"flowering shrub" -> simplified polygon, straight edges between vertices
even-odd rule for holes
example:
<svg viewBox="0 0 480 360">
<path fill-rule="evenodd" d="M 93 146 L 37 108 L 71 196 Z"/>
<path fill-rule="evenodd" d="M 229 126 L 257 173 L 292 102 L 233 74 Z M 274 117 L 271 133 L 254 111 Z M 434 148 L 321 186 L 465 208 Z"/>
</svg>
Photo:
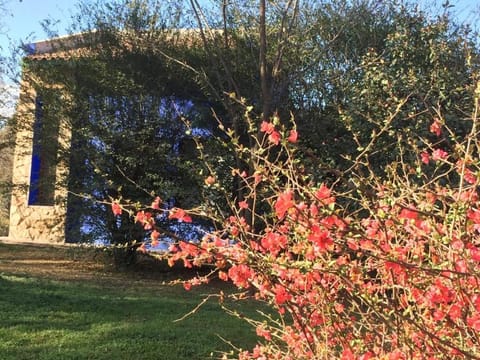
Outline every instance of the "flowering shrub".
<svg viewBox="0 0 480 360">
<path fill-rule="evenodd" d="M 480 358 L 480 201 L 478 192 L 480 168 L 478 132 L 479 84 L 475 99 L 475 110 L 470 120 L 470 135 L 452 145 L 442 147 L 441 136 L 454 133 L 439 116 L 428 127 L 434 141 L 422 139 L 422 145 L 417 147 L 418 159 L 411 163 L 400 161 L 388 167 L 385 178 L 361 175 L 354 166 L 333 181 L 317 183 L 302 166 L 296 147 L 300 135 L 294 130 L 287 130 L 275 122 L 263 121 L 255 137 L 256 146 L 248 151 L 235 140 L 231 142 L 248 161 L 249 173 L 243 169 L 231 169 L 244 185 L 244 197 L 231 202 L 231 214 L 226 219 L 209 214 L 220 230 L 206 234 L 198 244 L 178 240 L 170 249 L 169 264 L 182 260 L 187 267 L 205 264 L 213 265 L 215 275 L 267 303 L 277 312 L 279 318 L 265 317 L 264 322 L 250 320 L 256 327 L 259 343 L 254 349 L 237 353 L 239 359 L 449 359 Z M 160 236 L 150 215 L 139 211 L 137 218 L 151 234 L 152 243 Z M 188 211 L 176 208 L 169 210 L 170 219 L 187 222 L 192 221 Z M 209 281 L 209 275 L 185 281 L 185 289 Z M 205 178 L 205 187 L 214 186 L 219 181 L 214 173 Z M 160 211 L 158 197 L 151 211 Z M 120 213 L 119 203 L 113 203 L 113 212 Z M 369 166 L 358 157 L 356 165 Z"/>
</svg>

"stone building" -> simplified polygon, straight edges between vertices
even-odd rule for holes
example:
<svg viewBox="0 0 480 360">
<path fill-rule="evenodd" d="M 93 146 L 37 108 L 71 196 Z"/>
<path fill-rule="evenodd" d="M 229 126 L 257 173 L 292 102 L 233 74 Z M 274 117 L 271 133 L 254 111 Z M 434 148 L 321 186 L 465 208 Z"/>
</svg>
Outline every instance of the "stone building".
<svg viewBox="0 0 480 360">
<path fill-rule="evenodd" d="M 61 101 L 67 94 L 63 94 L 61 86 L 42 83 L 32 71 L 25 67 L 22 76 L 19 98 L 16 113 L 18 128 L 16 135 L 13 161 L 12 190 L 10 214 L 9 239 L 13 241 L 48 243 L 64 243 L 64 234 L 66 211 L 67 190 L 64 181 L 68 175 L 68 164 L 62 161 L 56 162 L 59 148 L 68 149 L 70 141 L 71 132 L 65 117 L 58 109 L 54 112 L 45 106 L 41 91 L 49 90 L 57 94 L 57 100 Z M 46 61 L 59 56 L 65 56 L 65 46 L 58 46 L 59 39 L 33 43 L 28 46 L 28 52 L 27 61 Z M 73 44 L 70 38 L 69 43 Z"/>
<path fill-rule="evenodd" d="M 95 100 L 105 103 L 113 99 L 122 101 L 130 96 L 123 93 L 112 93 L 107 78 L 97 79 L 96 66 L 107 73 L 110 66 L 118 63 L 130 69 L 133 60 L 134 73 L 143 81 L 156 87 L 153 91 L 157 106 L 154 110 L 159 112 L 158 101 L 165 97 L 173 96 L 177 99 L 205 101 L 204 94 L 189 72 L 184 69 L 163 52 L 168 50 L 175 55 L 187 53 L 191 56 L 203 56 L 195 59 L 197 65 L 205 56 L 189 50 L 201 48 L 201 40 L 196 30 L 179 30 L 160 33 L 117 32 L 113 42 L 110 36 L 95 32 L 42 41 L 28 45 L 16 114 L 18 128 L 16 133 L 12 181 L 13 185 L 9 229 L 9 239 L 13 241 L 47 243 L 57 243 L 81 241 L 78 230 L 82 225 L 78 218 L 78 208 L 85 207 L 81 199 L 73 197 L 72 180 L 79 171 L 78 162 L 73 161 L 69 154 L 78 153 L 78 122 L 76 109 L 98 96 Z M 117 219 L 102 219 L 106 230 L 110 225 L 116 226 Z M 74 91 L 79 83 L 88 85 L 88 90 L 81 93 Z M 138 63 L 136 59 L 145 60 L 148 66 Z M 104 216 L 110 216 L 104 203 Z M 146 90 L 147 102 L 153 103 Z M 87 117 L 92 116 L 87 110 L 82 116 Z M 99 209 L 92 206 L 91 214 Z M 109 46 L 104 46 L 105 41 L 111 41 Z M 103 198 L 108 202 L 108 194 Z M 194 194 L 196 189 L 190 187 Z M 85 241 L 93 241 L 91 237 Z"/>
</svg>

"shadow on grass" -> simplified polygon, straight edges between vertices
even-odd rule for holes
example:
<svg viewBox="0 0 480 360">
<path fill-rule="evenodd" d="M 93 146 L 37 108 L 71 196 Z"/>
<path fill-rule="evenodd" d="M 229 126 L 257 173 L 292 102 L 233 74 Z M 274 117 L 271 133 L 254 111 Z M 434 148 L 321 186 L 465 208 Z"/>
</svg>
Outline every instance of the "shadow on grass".
<svg viewBox="0 0 480 360">
<path fill-rule="evenodd" d="M 102 288 L 84 283 L 58 282 L 20 276 L 0 275 L 0 352 L 2 360 L 33 359 L 161 359 L 183 360 L 219 358 L 217 351 L 229 351 L 230 347 L 221 340 L 217 334 L 243 348 L 251 348 L 255 341 L 254 331 L 244 322 L 226 315 L 215 302 L 208 302 L 196 313 L 180 322 L 173 322 L 192 310 L 201 300 L 204 289 L 188 292 L 177 286 L 144 291 L 127 286 Z M 247 303 L 242 310 L 254 315 L 254 306 Z"/>
</svg>

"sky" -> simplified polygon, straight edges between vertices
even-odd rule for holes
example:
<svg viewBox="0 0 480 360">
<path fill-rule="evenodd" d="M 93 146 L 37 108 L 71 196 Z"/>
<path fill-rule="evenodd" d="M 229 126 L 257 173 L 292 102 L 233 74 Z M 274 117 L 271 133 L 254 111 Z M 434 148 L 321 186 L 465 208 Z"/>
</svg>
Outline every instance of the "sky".
<svg viewBox="0 0 480 360">
<path fill-rule="evenodd" d="M 57 29 L 60 35 L 66 34 L 66 29 L 69 23 L 70 15 L 75 13 L 77 0 L 4 0 L 6 3 L 6 16 L 0 16 L 0 21 L 3 25 L 0 32 L 0 54 L 4 55 L 8 54 L 10 44 L 18 44 L 22 41 L 32 42 L 42 40 L 47 37 L 43 31 L 41 24 L 42 20 L 47 19 L 60 20 Z M 454 10 L 458 13 L 458 20 L 471 22 L 480 18 L 480 0 L 449 0 L 449 3 L 454 6 Z M 446 0 L 420 0 L 419 3 L 435 3 L 438 9 L 442 3 Z M 1 78 L 0 81 L 0 97 L 2 96 L 1 85 Z M 480 30 L 480 24 L 474 26 Z"/>
<path fill-rule="evenodd" d="M 22 39 L 41 40 L 46 37 L 40 24 L 42 20 L 49 18 L 63 20 L 59 27 L 60 32 L 65 33 L 65 28 L 70 17 L 70 13 L 74 11 L 77 0 L 6 0 L 6 15 L 1 20 L 4 24 L 2 34 L 0 36 L 0 46 L 3 49 L 8 49 L 9 40 L 16 42 Z"/>
</svg>

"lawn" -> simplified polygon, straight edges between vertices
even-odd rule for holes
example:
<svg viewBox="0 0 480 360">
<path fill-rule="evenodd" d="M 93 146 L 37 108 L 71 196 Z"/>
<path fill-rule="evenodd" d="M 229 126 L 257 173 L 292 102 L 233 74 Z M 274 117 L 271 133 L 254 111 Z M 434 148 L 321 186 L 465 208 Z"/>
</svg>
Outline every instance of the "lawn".
<svg viewBox="0 0 480 360">
<path fill-rule="evenodd" d="M 225 314 L 215 300 L 208 301 L 199 311 L 181 321 L 174 322 L 196 307 L 207 293 L 216 292 L 219 288 L 202 287 L 186 293 L 181 286 L 164 285 L 154 279 L 144 281 L 138 273 L 134 276 L 110 274 L 104 269 L 100 273 L 97 268 L 91 278 L 83 276 L 66 279 L 51 272 L 44 276 L 25 270 L 24 266 L 28 261 L 19 257 L 17 247 L 0 245 L 0 277 L 0 356 L 1 360 L 38 359 L 164 359 L 183 360 L 220 358 L 218 351 L 229 351 L 232 347 L 223 341 L 220 336 L 243 348 L 252 347 L 255 341 L 255 334 L 251 327 L 240 320 Z M 71 255 L 63 263 L 60 255 L 47 249 L 30 261 L 42 268 L 50 255 L 52 264 L 62 264 L 75 273 L 75 263 L 85 271 L 85 263 L 81 260 L 70 261 Z M 240 310 L 252 315 L 255 311 L 251 303 L 240 305 Z M 20 271 L 11 270 L 15 263 Z"/>
</svg>

